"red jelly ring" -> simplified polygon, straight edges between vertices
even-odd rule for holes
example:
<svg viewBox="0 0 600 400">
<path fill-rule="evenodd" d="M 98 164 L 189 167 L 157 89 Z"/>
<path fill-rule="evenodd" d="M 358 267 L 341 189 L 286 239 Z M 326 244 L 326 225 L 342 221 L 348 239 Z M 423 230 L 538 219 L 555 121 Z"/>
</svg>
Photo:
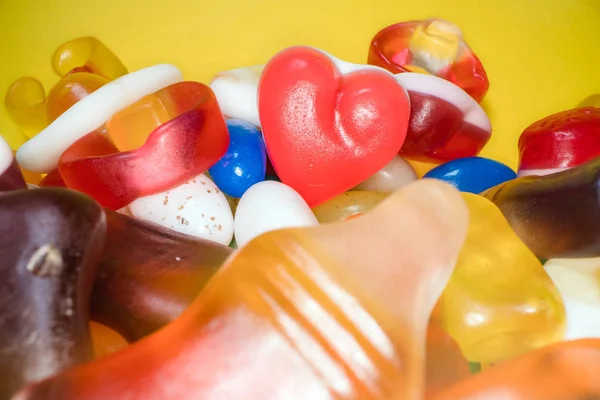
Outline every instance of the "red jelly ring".
<svg viewBox="0 0 600 400">
<path fill-rule="evenodd" d="M 120 152 L 115 146 L 103 133 L 101 128 L 80 139 L 68 148 L 60 157 L 58 170 L 66 186 L 92 196 L 103 206 L 115 210 L 120 209 L 140 197 L 162 192 L 177 186 L 197 176 L 214 164 L 225 154 L 229 144 L 229 134 L 223 117 L 214 94 L 208 86 L 197 82 L 180 82 L 163 89 L 186 96 L 177 96 L 178 111 L 183 111 L 180 115 L 156 128 L 149 136 L 145 144 L 136 150 Z"/>
</svg>

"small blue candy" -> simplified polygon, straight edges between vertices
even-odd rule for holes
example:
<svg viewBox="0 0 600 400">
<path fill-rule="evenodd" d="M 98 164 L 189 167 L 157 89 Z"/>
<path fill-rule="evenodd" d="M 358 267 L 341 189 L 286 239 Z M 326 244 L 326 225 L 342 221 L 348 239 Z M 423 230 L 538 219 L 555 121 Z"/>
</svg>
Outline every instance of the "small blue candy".
<svg viewBox="0 0 600 400">
<path fill-rule="evenodd" d="M 511 168 L 504 164 L 491 159 L 480 157 L 471 157 L 467 158 L 456 159 L 440 165 L 429 171 L 423 178 L 432 178 L 444 181 L 449 183 L 462 192 L 468 192 L 478 194 L 499 184 L 516 178 L 516 174 Z"/>
<path fill-rule="evenodd" d="M 208 170 L 215 183 L 226 195 L 235 198 L 241 198 L 244 193 L 248 188 L 257 183 L 265 180 L 266 168 L 266 151 L 264 141 L 261 133 L 259 129 L 250 123 L 240 120 L 234 119 L 230 119 L 226 121 L 230 137 L 230 143 L 226 154 L 214 165 Z"/>
</svg>

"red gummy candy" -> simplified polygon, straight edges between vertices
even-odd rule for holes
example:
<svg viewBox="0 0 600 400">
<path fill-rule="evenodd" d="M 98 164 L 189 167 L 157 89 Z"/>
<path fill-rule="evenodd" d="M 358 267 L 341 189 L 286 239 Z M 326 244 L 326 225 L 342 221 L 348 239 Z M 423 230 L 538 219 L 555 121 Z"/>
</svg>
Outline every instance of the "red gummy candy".
<svg viewBox="0 0 600 400">
<path fill-rule="evenodd" d="M 600 156 L 600 109 L 591 106 L 563 111 L 546 117 L 533 123 L 522 132 L 518 142 L 520 158 L 519 170 L 567 168 L 575 167 Z"/>
<path fill-rule="evenodd" d="M 179 90 L 187 96 L 188 111 L 161 125 L 152 132 L 143 146 L 135 150 L 120 152 L 101 130 L 97 130 L 78 140 L 63 153 L 59 161 L 59 172 L 67 187 L 86 193 L 95 198 L 102 206 L 115 210 L 123 207 L 140 197 L 162 192 L 179 185 L 197 176 L 217 162 L 225 153 L 229 144 L 229 136 L 225 121 L 212 91 L 209 87 L 197 82 L 183 82 L 172 85 L 174 93 Z"/>
</svg>

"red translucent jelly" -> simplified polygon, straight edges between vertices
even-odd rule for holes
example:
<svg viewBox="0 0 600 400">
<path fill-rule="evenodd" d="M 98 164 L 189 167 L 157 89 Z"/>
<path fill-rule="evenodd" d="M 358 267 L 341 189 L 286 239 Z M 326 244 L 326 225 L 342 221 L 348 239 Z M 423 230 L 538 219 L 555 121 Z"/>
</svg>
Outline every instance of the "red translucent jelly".
<svg viewBox="0 0 600 400">
<path fill-rule="evenodd" d="M 210 167 L 224 155 L 229 144 L 229 137 L 227 127 L 213 92 L 209 87 L 197 82 L 180 82 L 170 87 L 174 95 L 184 97 L 177 100 L 177 116 L 154 129 L 141 147 L 128 151 L 120 151 L 106 135 L 106 127 L 102 127 L 78 140 L 65 151 L 59 160 L 59 172 L 66 186 L 90 195 L 105 207 L 115 210 L 123 207 L 140 197 L 162 192 L 177 186 L 198 175 Z M 132 127 L 138 127 L 132 123 Z"/>
<path fill-rule="evenodd" d="M 399 23 L 386 27 L 375 35 L 371 42 L 368 57 L 368 63 L 382 67 L 393 73 L 412 72 L 423 72 L 432 74 L 454 83 L 463 89 L 474 99 L 479 102 L 483 99 L 489 87 L 487 75 L 480 60 L 464 41 L 460 29 L 454 25 L 446 21 L 438 19 L 430 19 L 421 21 L 411 21 Z"/>
<path fill-rule="evenodd" d="M 462 90 L 452 83 L 433 76 L 415 73 L 403 73 L 395 76 L 400 84 L 408 91 L 411 103 L 411 113 L 407 136 L 401 149 L 400 154 L 417 160 L 431 162 L 444 162 L 459 158 L 476 156 L 484 148 L 491 136 L 491 127 L 489 119 L 481 107 Z"/>
<path fill-rule="evenodd" d="M 548 116 L 535 122 L 525 129 L 519 139 L 519 152 L 520 156 L 519 167 L 519 175 L 541 175 L 555 172 L 580 165 L 595 158 L 600 156 L 600 108 L 589 106 L 564 111 Z"/>
</svg>

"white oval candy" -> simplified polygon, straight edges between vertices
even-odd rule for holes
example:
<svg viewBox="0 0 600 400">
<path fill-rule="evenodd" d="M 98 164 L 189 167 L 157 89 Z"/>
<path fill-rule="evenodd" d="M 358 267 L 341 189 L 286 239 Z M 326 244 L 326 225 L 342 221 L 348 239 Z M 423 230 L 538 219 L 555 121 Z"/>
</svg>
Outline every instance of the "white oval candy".
<svg viewBox="0 0 600 400">
<path fill-rule="evenodd" d="M 551 259 L 543 266 L 554 283 L 562 297 L 566 313 L 566 331 L 564 339 L 569 340 L 584 338 L 600 338 L 600 258 L 588 258 L 584 259 Z"/>
<path fill-rule="evenodd" d="M 157 194 L 136 199 L 123 211 L 137 218 L 149 221 L 182 233 L 214 241 L 226 245 L 230 243 L 233 236 L 233 216 L 228 202 L 225 196 L 207 176 L 203 174 L 173 189 Z"/>
<path fill-rule="evenodd" d="M 17 159 L 20 165 L 32 172 L 47 173 L 56 167 L 61 154 L 77 140 L 100 127 L 110 119 L 114 114 L 136 102 L 143 97 L 153 93 L 165 87 L 183 80 L 183 75 L 177 67 L 167 64 L 159 64 L 130 73 L 108 83 L 76 103 L 38 134 L 21 146 L 17 153 Z"/>
<path fill-rule="evenodd" d="M 211 82 L 210 86 L 217 98 L 221 110 L 224 115 L 229 117 L 246 121 L 260 127 L 257 102 L 258 84 L 264 65 L 257 65 L 223 72 L 216 75 Z"/>
<path fill-rule="evenodd" d="M 303 198 L 292 188 L 282 183 L 275 181 L 263 181 L 252 186 L 243 195 L 238 204 L 235 216 L 235 235 L 237 246 L 241 247 L 256 237 L 264 233 L 284 228 L 312 226 L 318 225 L 317 219 Z"/>
<path fill-rule="evenodd" d="M 380 170 L 366 180 L 355 187 L 356 190 L 377 191 L 394 191 L 418 179 L 414 169 L 405 159 L 398 155 L 396 155 L 389 163 Z"/>
</svg>

